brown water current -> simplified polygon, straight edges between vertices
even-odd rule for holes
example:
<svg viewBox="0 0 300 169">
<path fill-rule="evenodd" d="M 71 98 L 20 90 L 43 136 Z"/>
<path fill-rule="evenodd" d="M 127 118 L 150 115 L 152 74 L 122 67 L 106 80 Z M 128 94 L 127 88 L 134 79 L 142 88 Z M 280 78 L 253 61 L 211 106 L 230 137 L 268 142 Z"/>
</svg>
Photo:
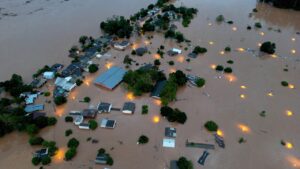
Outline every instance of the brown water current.
<svg viewBox="0 0 300 169">
<path fill-rule="evenodd" d="M 137 108 L 135 115 L 124 115 L 118 112 L 107 114 L 98 114 L 97 120 L 106 117 L 117 120 L 117 126 L 113 130 L 98 128 L 94 131 L 79 130 L 75 125 L 64 122 L 65 115 L 72 110 L 79 110 L 96 105 L 101 101 L 110 102 L 116 107 L 121 107 L 128 99 L 126 90 L 121 85 L 111 92 L 93 85 L 93 79 L 106 70 L 105 63 L 125 67 L 122 63 L 125 55 L 131 53 L 131 48 L 124 51 L 110 50 L 112 57 L 107 60 L 101 59 L 94 59 L 100 66 L 99 71 L 92 75 L 88 75 L 83 85 L 71 92 L 67 104 L 54 109 L 54 105 L 45 103 L 48 115 L 57 116 L 59 120 L 55 127 L 50 127 L 41 131 L 41 136 L 49 140 L 55 140 L 61 152 L 65 152 L 68 139 L 64 134 L 65 130 L 72 128 L 74 137 L 80 140 L 77 156 L 71 161 L 65 163 L 60 156 L 55 157 L 50 165 L 45 167 L 56 169 L 74 168 L 78 169 L 95 168 L 104 169 L 102 165 L 95 165 L 94 160 L 99 148 L 105 148 L 115 160 L 111 169 L 162 169 L 169 168 L 169 161 L 184 156 L 193 161 L 195 169 L 285 169 L 300 168 L 300 137 L 299 133 L 300 109 L 299 105 L 300 95 L 299 66 L 300 36 L 295 33 L 300 31 L 300 12 L 276 9 L 264 4 L 259 4 L 254 0 L 228 0 L 222 1 L 198 0 L 181 0 L 174 4 L 197 8 L 199 12 L 188 28 L 183 28 L 179 22 L 177 27 L 190 40 L 192 45 L 199 45 L 207 48 L 208 52 L 189 62 L 185 61 L 187 54 L 192 50 L 192 46 L 180 56 L 172 57 L 166 56 L 162 59 L 160 68 L 167 73 L 177 70 L 183 70 L 188 73 L 200 76 L 207 80 L 204 88 L 199 88 L 187 86 L 179 90 L 176 101 L 170 106 L 179 108 L 187 113 L 188 119 L 184 125 L 173 124 L 162 118 L 158 123 L 153 123 L 153 117 L 158 116 L 160 107 L 155 100 L 147 96 L 134 98 Z M 17 16 L 2 16 L 0 22 L 0 80 L 6 80 L 13 73 L 22 74 L 29 83 L 33 71 L 46 64 L 60 63 L 67 64 L 71 61 L 67 56 L 68 49 L 77 42 L 79 36 L 83 35 L 100 36 L 99 22 L 113 15 L 130 15 L 154 1 L 97 0 L 43 1 L 32 0 L 29 4 L 18 0 L 5 0 L 0 2 L 1 12 L 5 10 L 12 13 L 17 13 Z M 31 162 L 32 153 L 39 147 L 31 147 L 28 143 L 28 135 L 15 132 L 0 139 L 0 168 L 27 169 L 34 168 Z M 211 150 L 204 167 L 196 163 L 204 150 L 184 147 L 187 139 L 197 142 L 214 143 L 214 137 L 202 127 L 207 120 L 215 120 L 224 134 L 226 149 Z M 160 34 L 153 34 L 154 38 L 149 41 L 144 38 L 134 37 L 130 40 L 138 46 L 147 46 L 152 53 L 139 57 L 131 57 L 141 64 L 154 62 L 154 54 L 159 46 L 163 44 L 167 50 L 172 47 L 185 48 L 186 44 L 179 45 L 173 41 L 164 39 Z M 164 136 L 164 129 L 168 126 L 177 127 L 176 149 L 168 149 L 161 147 Z M 254 55 L 251 51 L 258 53 L 259 45 L 265 41 L 273 41 L 277 44 L 276 55 Z M 219 64 L 232 67 L 233 71 L 232 76 L 218 73 L 210 67 Z M 214 19 L 220 14 L 234 22 L 231 26 L 227 23 L 217 24 Z M 146 145 L 136 145 L 137 139 L 143 133 L 151 139 Z M 255 22 L 262 22 L 262 29 L 246 30 L 247 25 L 253 26 Z M 283 79 L 294 85 L 294 89 L 282 87 L 280 83 Z M 141 107 L 145 104 L 149 105 L 149 114 L 141 115 Z M 292 149 L 288 149 L 280 144 L 281 139 L 292 143 Z M 92 99 L 90 104 L 78 102 L 88 95 Z M 99 140 L 98 145 L 87 141 L 88 137 Z M 222 52 L 227 45 L 231 46 L 232 53 Z M 44 92 L 53 87 L 53 81 L 43 88 Z M 258 115 L 263 109 L 267 112 L 265 118 Z M 46 98 L 40 97 L 36 102 L 44 104 Z M 249 17 L 253 8 L 257 8 L 258 12 Z M 243 136 L 245 143 L 239 144 L 238 140 Z M 169 60 L 174 60 L 175 66 L 168 65 Z M 232 59 L 235 63 L 230 65 L 225 62 Z M 287 110 L 294 112 L 292 116 L 287 116 Z M 190 72 L 185 71 L 187 67 L 193 68 Z M 288 68 L 288 73 L 282 70 Z M 138 67 L 133 65 L 133 69 Z"/>
</svg>

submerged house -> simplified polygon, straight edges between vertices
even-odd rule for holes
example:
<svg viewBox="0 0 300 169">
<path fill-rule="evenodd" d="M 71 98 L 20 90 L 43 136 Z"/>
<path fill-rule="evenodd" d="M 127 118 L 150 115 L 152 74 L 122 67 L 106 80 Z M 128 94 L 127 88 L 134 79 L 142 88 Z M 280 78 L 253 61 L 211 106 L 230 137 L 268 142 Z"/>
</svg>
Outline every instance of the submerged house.
<svg viewBox="0 0 300 169">
<path fill-rule="evenodd" d="M 64 77 L 72 76 L 76 76 L 78 77 L 82 75 L 82 68 L 80 63 L 73 63 L 71 64 L 62 71 L 61 75 Z"/>
<path fill-rule="evenodd" d="M 177 136 L 176 133 L 176 128 L 166 127 L 165 130 L 165 135 L 166 137 L 175 138 Z"/>
<path fill-rule="evenodd" d="M 141 47 L 139 48 L 138 48 L 134 51 L 136 51 L 136 55 L 141 56 L 142 56 L 149 50 L 145 47 Z"/>
<path fill-rule="evenodd" d="M 48 148 L 45 148 L 41 149 L 37 151 L 34 153 L 34 157 L 41 158 L 48 156 Z"/>
<path fill-rule="evenodd" d="M 41 78 L 43 79 L 34 79 L 31 83 L 30 85 L 34 88 L 39 88 L 43 86 L 47 81 L 48 80 Z"/>
<path fill-rule="evenodd" d="M 131 102 L 125 102 L 123 106 L 122 111 L 124 114 L 133 114 L 135 110 L 135 106 L 136 108 L 135 103 Z"/>
<path fill-rule="evenodd" d="M 111 103 L 101 102 L 99 103 L 97 108 L 99 113 L 109 113 L 111 111 L 112 105 Z"/>
<path fill-rule="evenodd" d="M 24 110 L 25 110 L 25 112 L 29 113 L 37 111 L 41 111 L 44 110 L 44 105 L 42 104 L 38 104 L 36 105 L 27 105 Z"/>
<path fill-rule="evenodd" d="M 173 48 L 166 53 L 170 56 L 175 56 L 182 53 L 182 50 L 175 48 Z"/>
<path fill-rule="evenodd" d="M 160 99 L 160 95 L 165 86 L 167 82 L 166 80 L 164 80 L 160 81 L 156 82 L 156 83 L 151 93 L 151 97 L 155 98 L 156 99 Z"/>
<path fill-rule="evenodd" d="M 121 42 L 115 42 L 113 45 L 114 48 L 118 50 L 125 50 L 130 44 L 130 42 L 125 40 Z"/>
<path fill-rule="evenodd" d="M 36 99 L 38 96 L 39 95 L 35 93 L 25 92 L 27 93 L 22 93 L 20 94 L 20 98 L 24 98 L 25 102 L 26 105 L 31 104 L 33 104 Z"/>
<path fill-rule="evenodd" d="M 100 123 L 100 127 L 102 128 L 106 128 L 111 129 L 115 128 L 116 122 L 115 120 L 110 120 L 106 118 L 105 118 L 101 120 Z"/>
<path fill-rule="evenodd" d="M 57 77 L 56 81 L 55 79 L 55 84 L 56 86 L 61 88 L 67 91 L 71 91 L 75 86 L 76 88 L 76 82 L 73 82 L 72 77 L 64 77 L 66 78 Z"/>
<path fill-rule="evenodd" d="M 91 129 L 89 127 L 89 124 L 87 123 L 82 123 L 80 124 L 79 125 L 79 129 L 83 129 L 87 130 Z"/>
<path fill-rule="evenodd" d="M 98 110 L 96 109 L 84 109 L 82 112 L 82 116 L 85 118 L 95 118 L 97 114 Z"/>
<path fill-rule="evenodd" d="M 117 85 L 121 83 L 126 72 L 127 71 L 122 68 L 114 66 L 109 69 L 96 78 L 94 82 L 95 84 L 110 90 L 113 90 Z"/>
<path fill-rule="evenodd" d="M 95 163 L 98 164 L 103 164 L 103 165 L 107 164 L 107 162 L 109 158 L 110 157 L 106 154 L 98 154 L 95 160 Z"/>
</svg>

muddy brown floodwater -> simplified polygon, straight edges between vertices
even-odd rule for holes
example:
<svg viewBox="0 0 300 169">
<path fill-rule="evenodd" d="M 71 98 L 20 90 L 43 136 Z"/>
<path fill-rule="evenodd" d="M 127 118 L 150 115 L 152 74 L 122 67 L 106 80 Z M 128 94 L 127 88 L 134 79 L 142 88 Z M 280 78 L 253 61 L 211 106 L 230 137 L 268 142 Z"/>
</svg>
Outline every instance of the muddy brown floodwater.
<svg viewBox="0 0 300 169">
<path fill-rule="evenodd" d="M 300 36 L 295 33 L 300 31 L 300 12 L 272 8 L 267 5 L 259 4 L 254 0 L 226 0 L 222 1 L 200 0 L 180 0 L 175 4 L 198 8 L 199 12 L 188 28 L 183 28 L 180 23 L 176 25 L 193 44 L 207 47 L 208 52 L 189 62 L 185 61 L 187 54 L 192 50 L 192 46 L 181 55 L 176 57 L 165 56 L 160 67 L 166 74 L 175 70 L 183 70 L 188 73 L 206 78 L 206 86 L 200 89 L 188 86 L 179 90 L 176 101 L 170 105 L 179 108 L 187 113 L 188 119 L 185 125 L 172 124 L 161 118 L 157 124 L 152 119 L 159 115 L 159 104 L 147 95 L 133 99 L 137 106 L 136 114 L 127 116 L 116 112 L 108 114 L 98 114 L 97 119 L 108 117 L 117 120 L 117 127 L 112 130 L 98 128 L 94 131 L 80 130 L 72 124 L 64 123 L 64 117 L 71 110 L 78 110 L 97 105 L 99 101 L 111 102 L 116 107 L 121 107 L 124 102 L 128 100 L 126 91 L 121 85 L 113 91 L 108 91 L 93 85 L 93 79 L 106 70 L 106 62 L 123 67 L 122 62 L 125 55 L 131 53 L 131 48 L 123 52 L 111 50 L 112 57 L 107 60 L 102 59 L 93 61 L 100 64 L 100 69 L 96 74 L 87 76 L 83 85 L 70 93 L 68 104 L 54 109 L 53 104 L 46 104 L 46 112 L 59 118 L 57 126 L 41 130 L 41 136 L 47 139 L 56 141 L 60 151 L 48 168 L 58 169 L 71 168 L 104 168 L 104 166 L 93 164 L 98 149 L 103 147 L 114 157 L 114 164 L 110 169 L 160 169 L 169 168 L 169 161 L 184 156 L 193 161 L 195 169 L 279 169 L 300 168 L 300 138 L 299 131 L 300 109 L 299 105 L 300 95 L 299 66 Z M 70 61 L 67 57 L 67 51 L 77 40 L 80 35 L 100 36 L 99 22 L 112 15 L 130 15 L 139 9 L 148 5 L 151 1 L 100 0 L 34 1 L 28 4 L 17 0 L 7 1 L 0 2 L 0 6 L 19 15 L 0 19 L 0 79 L 5 80 L 13 73 L 23 74 L 27 81 L 31 80 L 31 73 L 41 66 L 58 62 L 66 64 Z M 39 147 L 32 147 L 27 144 L 28 136 L 18 133 L 13 133 L 0 139 L 0 168 L 28 169 L 33 168 L 31 161 L 32 153 Z M 226 148 L 211 150 L 204 167 L 196 163 L 203 151 L 202 149 L 185 148 L 186 139 L 198 142 L 214 143 L 213 136 L 202 127 L 207 120 L 213 120 L 217 122 L 225 138 Z M 157 48 L 162 44 L 168 49 L 172 47 L 186 47 L 186 44 L 179 45 L 172 41 L 166 40 L 159 34 L 154 34 L 154 38 L 149 41 L 144 38 L 134 37 L 130 40 L 138 46 L 147 46 L 152 53 L 139 57 L 133 57 L 139 64 L 153 62 Z M 66 129 L 73 129 L 73 136 L 80 140 L 79 152 L 72 161 L 66 162 L 62 160 L 68 138 L 63 135 Z M 176 149 L 161 148 L 165 126 L 177 127 Z M 257 56 L 248 51 L 254 50 L 257 54 L 260 44 L 268 40 L 277 43 L 276 55 Z M 218 64 L 233 67 L 233 74 L 228 76 L 217 72 L 210 67 Z M 147 145 L 137 145 L 136 140 L 143 133 L 151 139 Z M 228 20 L 232 20 L 234 24 L 230 25 L 226 23 L 217 24 L 214 19 L 221 14 Z M 261 22 L 264 28 L 247 30 L 248 25 L 253 26 L 255 22 Z M 294 85 L 293 89 L 282 87 L 280 83 L 283 79 Z M 145 104 L 149 105 L 149 115 L 141 115 L 141 107 Z M 280 144 L 281 139 L 293 143 L 289 150 Z M 78 102 L 87 95 L 92 99 L 90 104 Z M 98 145 L 85 141 L 89 137 L 99 140 Z M 233 52 L 223 53 L 224 47 L 230 45 Z M 263 109 L 267 112 L 265 118 L 258 115 Z M 53 85 L 52 81 L 42 90 L 49 90 Z M 253 8 L 257 8 L 258 12 L 249 17 Z M 227 65 L 226 60 L 234 60 L 234 65 Z M 176 61 L 174 66 L 167 65 L 170 60 Z M 243 136 L 245 143 L 239 144 L 238 140 Z M 46 99 L 41 97 L 37 102 L 44 103 Z M 187 67 L 193 68 L 190 72 L 185 71 Z M 290 110 L 293 115 L 285 113 Z M 282 70 L 288 68 L 288 73 Z M 138 68 L 133 64 L 132 69 Z M 29 11 L 36 11 L 29 15 Z"/>
</svg>

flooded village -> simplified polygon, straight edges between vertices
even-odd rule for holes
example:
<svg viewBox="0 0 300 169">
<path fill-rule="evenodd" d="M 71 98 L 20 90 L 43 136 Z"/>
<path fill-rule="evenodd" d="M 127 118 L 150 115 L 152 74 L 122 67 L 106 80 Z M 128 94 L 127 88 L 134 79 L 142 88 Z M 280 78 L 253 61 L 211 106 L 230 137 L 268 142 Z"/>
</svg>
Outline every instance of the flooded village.
<svg viewBox="0 0 300 169">
<path fill-rule="evenodd" d="M 219 2 L 182 0 L 178 1 L 163 0 L 144 2 L 135 1 L 129 2 L 127 12 L 114 5 L 127 6 L 126 2 L 94 2 L 79 2 L 71 0 L 59 2 L 46 2 L 49 6 L 36 9 L 37 1 L 26 1 L 25 4 L 35 6 L 35 12 L 29 13 L 33 19 L 50 18 L 64 8 L 69 9 L 61 13 L 62 17 L 76 16 L 74 9 L 88 10 L 76 19 L 70 19 L 70 23 L 81 24 L 76 28 L 69 28 L 68 24 L 58 19 L 61 24 L 49 31 L 54 37 L 61 36 L 60 39 L 44 44 L 43 37 L 34 37 L 25 42 L 29 35 L 35 35 L 34 31 L 17 38 L 10 32 L 5 34 L 12 22 L 26 18 L 27 8 L 19 6 L 17 2 L 0 2 L 8 7 L 0 10 L 5 13 L 0 20 L 0 36 L 1 78 L 0 151 L 0 166 L 19 169 L 36 168 L 46 168 L 157 169 L 240 168 L 279 169 L 300 168 L 300 145 L 298 132 L 300 128 L 297 124 L 300 119 L 298 103 L 300 99 L 299 88 L 300 12 L 295 10 L 276 8 L 277 3 L 270 4 L 251 0 L 242 1 L 230 0 Z M 19 39 L 22 46 L 18 51 L 11 52 L 12 42 Z M 10 9 L 20 9 L 20 15 L 6 11 Z M 90 15 L 92 19 L 82 22 L 80 17 Z M 102 5 L 96 13 L 95 4 Z M 21 35 L 22 31 L 16 29 L 15 33 Z"/>
</svg>

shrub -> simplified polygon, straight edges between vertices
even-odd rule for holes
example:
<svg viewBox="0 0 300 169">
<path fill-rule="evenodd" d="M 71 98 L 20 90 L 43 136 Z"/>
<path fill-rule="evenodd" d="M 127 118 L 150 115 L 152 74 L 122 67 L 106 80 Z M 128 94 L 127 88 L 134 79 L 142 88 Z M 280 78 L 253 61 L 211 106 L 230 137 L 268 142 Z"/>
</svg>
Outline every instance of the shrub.
<svg viewBox="0 0 300 169">
<path fill-rule="evenodd" d="M 132 50 L 131 54 L 134 55 L 136 55 L 136 50 Z"/>
<path fill-rule="evenodd" d="M 148 114 L 148 105 L 143 105 L 142 108 L 142 114 Z"/>
<path fill-rule="evenodd" d="M 232 73 L 232 68 L 228 67 L 227 66 L 224 70 L 225 73 Z"/>
<path fill-rule="evenodd" d="M 227 46 L 227 48 L 226 46 L 224 50 L 227 52 L 230 52 L 231 50 L 230 46 Z"/>
<path fill-rule="evenodd" d="M 262 111 L 261 113 L 260 111 L 260 116 L 263 117 L 267 116 L 266 115 L 266 111 Z"/>
<path fill-rule="evenodd" d="M 231 21 L 227 21 L 228 24 L 233 24 L 235 22 Z"/>
<path fill-rule="evenodd" d="M 205 85 L 205 79 L 201 78 L 198 78 L 196 81 L 196 83 L 197 87 L 201 88 L 202 87 Z"/>
<path fill-rule="evenodd" d="M 217 71 L 223 71 L 224 69 L 225 68 L 221 65 L 217 65 L 215 69 Z"/>
<path fill-rule="evenodd" d="M 242 137 L 240 137 L 238 141 L 240 144 L 246 142 L 246 140 Z"/>
<path fill-rule="evenodd" d="M 275 53 L 276 45 L 276 44 L 269 41 L 265 42 L 261 45 L 260 50 L 262 52 L 264 52 L 270 54 L 274 54 Z"/>
<path fill-rule="evenodd" d="M 54 98 L 54 101 L 56 105 L 61 105 L 67 102 L 67 99 L 63 96 L 58 96 Z"/>
<path fill-rule="evenodd" d="M 247 26 L 247 30 L 251 30 L 253 28 L 251 26 Z"/>
<path fill-rule="evenodd" d="M 83 81 L 79 79 L 76 80 L 76 85 L 79 86 L 83 83 Z"/>
<path fill-rule="evenodd" d="M 227 63 L 229 64 L 233 64 L 235 62 L 232 60 L 228 60 Z"/>
<path fill-rule="evenodd" d="M 65 154 L 65 160 L 68 161 L 72 159 L 76 154 L 77 152 L 76 148 L 73 147 L 69 149 L 68 150 Z"/>
<path fill-rule="evenodd" d="M 138 140 L 139 145 L 140 144 L 144 144 L 148 143 L 149 139 L 147 136 L 143 135 L 141 135 Z"/>
<path fill-rule="evenodd" d="M 44 140 L 42 137 L 38 137 L 34 136 L 29 139 L 29 144 L 32 145 L 42 145 L 42 144 Z"/>
<path fill-rule="evenodd" d="M 54 117 L 48 117 L 48 125 L 50 126 L 51 125 L 55 125 L 57 123 L 57 119 Z"/>
<path fill-rule="evenodd" d="M 51 163 L 51 158 L 48 156 L 46 156 L 42 158 L 41 161 L 43 165 L 47 165 L 47 164 Z"/>
<path fill-rule="evenodd" d="M 102 30 L 106 33 L 111 35 L 115 34 L 116 35 L 120 38 L 125 38 L 123 37 L 129 38 L 133 30 L 133 26 L 131 26 L 130 22 L 131 21 L 126 19 L 122 16 L 116 16 L 110 19 L 108 19 L 104 22 L 101 22 L 100 26 Z"/>
<path fill-rule="evenodd" d="M 84 102 L 89 103 L 91 99 L 89 98 L 91 97 L 84 97 L 83 101 L 84 99 Z"/>
<path fill-rule="evenodd" d="M 98 123 L 94 120 L 89 120 L 89 128 L 93 130 L 94 130 L 98 127 Z"/>
<path fill-rule="evenodd" d="M 100 148 L 98 151 L 98 155 L 105 154 L 106 151 L 104 150 L 106 149 Z"/>
<path fill-rule="evenodd" d="M 41 159 L 37 157 L 33 157 L 32 160 L 32 164 L 36 166 L 39 164 L 40 164 L 41 160 Z"/>
<path fill-rule="evenodd" d="M 88 69 L 90 73 L 94 73 L 98 71 L 99 68 L 98 67 L 96 64 L 91 64 L 88 68 Z"/>
<path fill-rule="evenodd" d="M 159 66 L 161 63 L 159 59 L 155 59 L 154 62 L 154 64 L 155 66 Z"/>
<path fill-rule="evenodd" d="M 262 28 L 262 26 L 260 22 L 256 22 L 254 26 L 257 28 Z"/>
<path fill-rule="evenodd" d="M 29 135 L 32 135 L 38 133 L 38 129 L 39 131 L 38 127 L 34 124 L 31 124 L 26 126 L 26 130 Z"/>
<path fill-rule="evenodd" d="M 173 66 L 174 65 L 174 61 L 169 61 L 169 63 L 168 61 L 169 65 Z"/>
<path fill-rule="evenodd" d="M 71 116 L 66 116 L 65 118 L 65 122 L 73 122 L 73 117 Z"/>
<path fill-rule="evenodd" d="M 186 114 L 178 109 L 176 107 L 174 110 L 170 107 L 166 106 L 162 106 L 160 110 L 161 114 L 163 117 L 167 117 L 167 120 L 170 122 L 177 122 L 183 124 L 186 122 L 187 118 Z"/>
<path fill-rule="evenodd" d="M 208 131 L 213 132 L 217 131 L 218 129 L 218 125 L 213 121 L 207 121 L 204 126 Z"/>
<path fill-rule="evenodd" d="M 290 84 L 286 81 L 282 81 L 281 84 L 282 86 L 286 87 Z"/>
<path fill-rule="evenodd" d="M 76 138 L 71 138 L 68 142 L 67 144 L 68 148 L 77 148 L 78 147 L 80 143 L 79 142 Z"/>
<path fill-rule="evenodd" d="M 51 93 L 47 91 L 47 92 L 44 93 L 44 96 L 47 97 L 51 95 Z"/>
<path fill-rule="evenodd" d="M 207 49 L 203 47 L 197 46 L 196 46 L 193 51 L 193 53 L 199 54 L 203 54 L 207 52 Z"/>
<path fill-rule="evenodd" d="M 186 84 L 187 80 L 187 78 L 184 72 L 180 70 L 175 71 L 177 72 L 171 73 L 169 75 L 169 79 L 174 82 L 179 86 L 182 86 Z"/>
<path fill-rule="evenodd" d="M 112 166 L 114 162 L 111 156 L 108 156 L 107 162 L 107 166 L 108 165 Z"/>
<path fill-rule="evenodd" d="M 180 157 L 178 161 L 177 160 L 177 165 L 179 169 L 193 169 L 193 165 L 192 161 L 188 160 L 184 157 Z"/>
<path fill-rule="evenodd" d="M 69 129 L 65 131 L 65 136 L 69 137 L 67 136 L 69 136 L 73 133 L 71 129 Z"/>
<path fill-rule="evenodd" d="M 220 15 L 216 17 L 216 21 L 219 22 L 223 22 L 225 19 L 223 15 Z"/>
</svg>

